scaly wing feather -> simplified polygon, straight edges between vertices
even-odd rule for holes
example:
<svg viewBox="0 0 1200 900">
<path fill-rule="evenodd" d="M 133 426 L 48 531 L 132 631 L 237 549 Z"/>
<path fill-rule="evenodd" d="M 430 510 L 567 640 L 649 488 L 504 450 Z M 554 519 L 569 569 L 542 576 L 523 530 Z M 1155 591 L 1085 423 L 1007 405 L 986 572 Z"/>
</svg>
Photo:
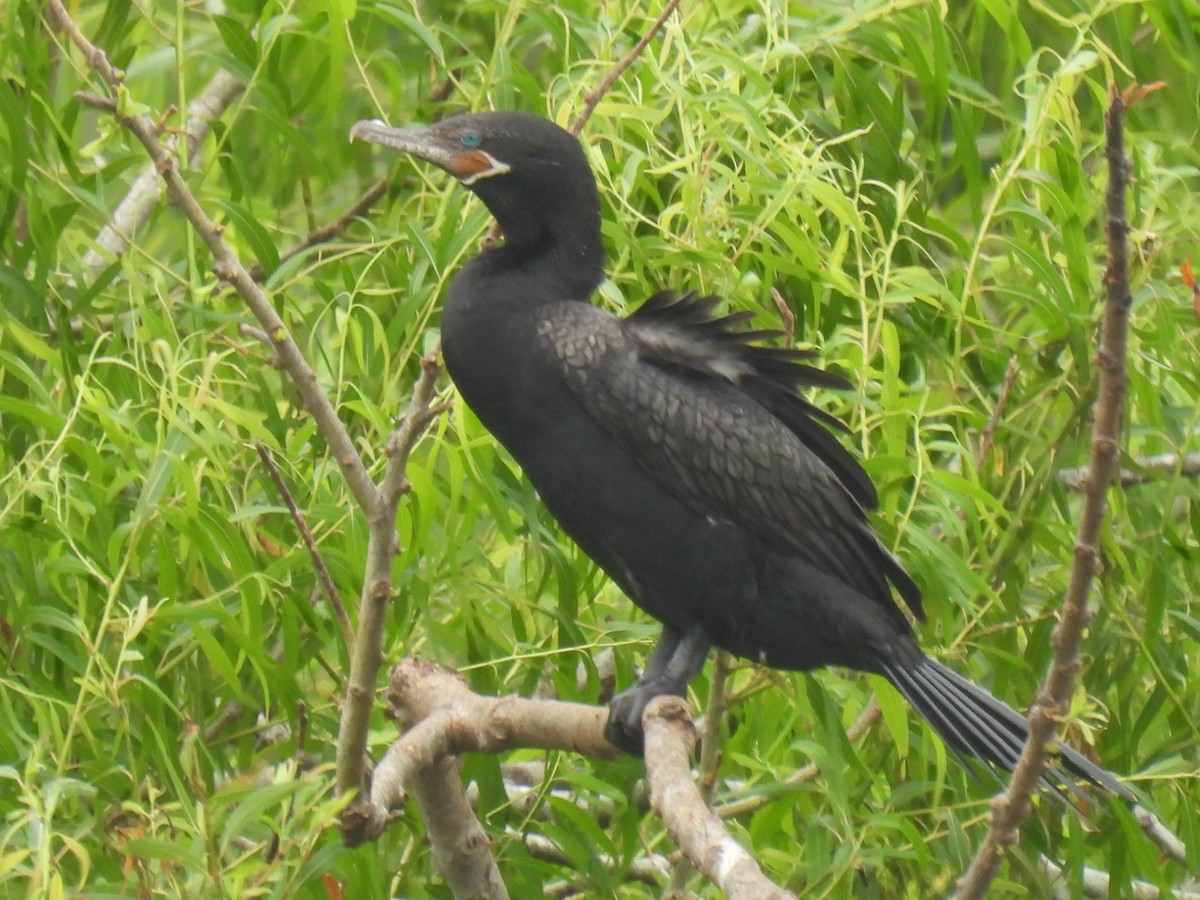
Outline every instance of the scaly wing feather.
<svg viewBox="0 0 1200 900">
<path fill-rule="evenodd" d="M 735 330 L 746 321 L 746 315 L 713 316 L 716 299 L 658 294 L 629 319 L 620 320 L 589 305 L 566 303 L 542 308 L 539 335 L 587 412 L 618 440 L 663 487 L 702 514 L 736 522 L 774 546 L 795 553 L 898 615 L 888 582 L 893 583 L 916 614 L 922 616 L 919 589 L 869 527 L 864 508 L 875 504 L 875 492 L 863 469 L 823 426 L 833 419 L 797 395 L 800 385 L 846 386 L 842 378 L 802 364 L 812 353 L 763 347 L 750 343 L 771 333 Z"/>
</svg>

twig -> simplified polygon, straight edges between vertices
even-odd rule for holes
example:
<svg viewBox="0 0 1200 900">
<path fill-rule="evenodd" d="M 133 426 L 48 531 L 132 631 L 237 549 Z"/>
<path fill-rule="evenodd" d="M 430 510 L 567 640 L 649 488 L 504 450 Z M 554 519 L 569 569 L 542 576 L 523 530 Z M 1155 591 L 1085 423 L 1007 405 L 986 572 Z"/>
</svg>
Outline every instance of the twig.
<svg viewBox="0 0 1200 900">
<path fill-rule="evenodd" d="M 440 342 L 432 351 L 419 360 L 421 373 L 414 387 L 411 401 L 399 428 L 391 433 L 385 447 L 388 463 L 381 486 L 381 491 L 385 504 L 394 506 L 409 488 L 405 473 L 411 452 L 419 438 L 434 419 L 448 408 L 448 404 L 433 404 L 441 369 L 438 360 L 440 352 Z"/>
<path fill-rule="evenodd" d="M 133 238 L 147 222 L 157 203 L 163 185 L 155 166 L 152 162 L 139 175 L 84 257 L 83 263 L 89 277 L 93 277 L 126 251 Z M 202 91 L 188 106 L 184 132 L 187 146 L 186 159 L 194 165 L 194 159 L 214 120 L 218 119 L 233 101 L 244 92 L 245 86 L 225 69 L 217 71 Z M 172 154 L 178 146 L 178 136 L 170 135 L 164 142 Z"/>
<path fill-rule="evenodd" d="M 796 318 L 794 313 L 780 291 L 774 285 L 771 289 L 771 295 L 784 322 L 784 345 L 789 348 L 793 347 L 795 342 L 795 326 Z"/>
<path fill-rule="evenodd" d="M 392 563 L 399 549 L 396 538 L 395 521 L 399 500 L 407 488 L 405 469 L 413 448 L 430 423 L 444 408 L 433 404 L 439 372 L 436 350 L 421 360 L 421 373 L 414 387 L 411 401 L 401 426 L 390 434 L 385 449 L 388 462 L 379 492 L 379 508 L 368 519 L 368 542 L 364 571 L 363 589 L 358 610 L 359 625 L 355 639 L 345 702 L 339 724 L 338 755 L 338 793 L 366 789 L 366 743 L 379 673 L 383 660 L 382 649 L 387 613 L 393 590 Z M 347 807 L 342 821 L 350 823 L 357 819 Z M 367 802 L 361 794 L 354 804 Z"/>
<path fill-rule="evenodd" d="M 273 352 L 274 348 L 270 336 L 260 329 L 253 326 L 248 323 L 241 323 L 238 327 L 238 333 L 244 337 L 252 338 L 262 344 Z"/>
<path fill-rule="evenodd" d="M 1015 355 L 1009 359 L 1000 392 L 988 422 L 983 430 L 978 448 L 975 455 L 975 466 L 977 470 L 982 468 L 993 446 L 997 430 L 1008 404 L 1015 381 L 1020 369 L 1019 358 Z"/>
<path fill-rule="evenodd" d="M 267 295 L 259 288 L 223 238 L 221 228 L 209 218 L 181 176 L 177 161 L 160 140 L 156 122 L 148 116 L 128 115 L 114 99 L 76 95 L 80 102 L 110 111 L 141 143 L 166 183 L 169 198 L 184 214 L 215 258 L 214 274 L 231 285 L 253 313 L 270 342 L 280 364 L 293 381 L 305 407 L 313 417 L 369 525 L 367 560 L 360 610 L 360 628 L 355 640 L 338 742 L 338 789 L 344 793 L 364 787 L 366 734 L 380 663 L 382 612 L 392 592 L 391 563 L 396 550 L 395 504 L 377 489 L 353 441 L 298 345 L 294 342 Z M 47 0 L 47 16 L 61 27 L 115 92 L 120 85 L 123 75 L 109 64 L 104 54 L 80 33 L 60 0 Z M 388 481 L 398 481 L 389 471 Z"/>
<path fill-rule="evenodd" d="M 721 819 L 736 818 L 752 814 L 778 800 L 777 796 L 753 796 L 718 805 L 714 810 Z M 847 741 L 853 743 L 878 722 L 881 716 L 881 711 L 876 698 L 873 697 L 846 730 Z M 782 784 L 789 786 L 794 786 L 811 781 L 819 775 L 820 769 L 816 763 L 810 763 L 790 775 Z"/>
<path fill-rule="evenodd" d="M 345 213 L 333 221 L 319 228 L 313 230 L 299 243 L 282 254 L 278 260 L 281 264 L 315 246 L 332 240 L 340 235 L 355 221 L 365 215 L 387 190 L 387 179 L 379 179 L 350 206 Z M 257 282 L 261 282 L 266 275 L 260 263 L 256 263 L 250 270 L 250 276 Z"/>
<path fill-rule="evenodd" d="M 667 4 L 660 15 L 632 49 L 620 62 L 609 71 L 596 88 L 585 92 L 584 97 L 585 102 L 583 110 L 567 130 L 573 135 L 578 136 L 594 112 L 599 103 L 619 78 L 642 53 L 651 40 L 660 31 L 681 0 L 668 0 Z M 499 244 L 502 234 L 498 223 L 494 222 L 481 243 L 486 250 Z"/>
<path fill-rule="evenodd" d="M 289 511 L 307 549 L 318 577 L 318 581 L 337 618 L 348 655 L 352 652 L 354 644 L 354 634 L 347 612 L 337 588 L 332 579 L 316 541 L 269 450 L 262 442 L 255 440 L 254 446 Z"/>
<path fill-rule="evenodd" d="M 686 702 L 675 696 L 660 696 L 651 701 L 644 717 L 646 770 L 651 789 L 651 805 L 687 858 L 731 900 L 782 900 L 796 896 L 771 883 L 754 858 L 731 837 L 720 819 L 706 805 L 691 777 L 690 755 L 697 736 Z"/>
<path fill-rule="evenodd" d="M 1126 339 L 1130 298 L 1127 271 L 1127 223 L 1125 198 L 1128 170 L 1123 137 L 1124 102 L 1113 88 L 1106 120 L 1106 153 L 1109 169 L 1107 204 L 1108 262 L 1104 280 L 1106 295 L 1097 359 L 1100 371 L 1098 397 L 1095 407 L 1089 468 L 1091 476 L 1083 498 L 1071 572 L 1060 620 L 1052 638 L 1053 660 L 1029 715 L 1029 737 L 1006 790 L 993 801 L 991 825 L 956 893 L 958 900 L 984 897 L 999 868 L 1005 849 L 1015 842 L 1017 830 L 1030 811 L 1030 798 L 1044 769 L 1047 750 L 1075 683 L 1082 632 L 1088 619 L 1087 598 L 1096 569 L 1098 538 L 1106 507 L 1106 494 L 1117 457 L 1120 426 L 1126 388 Z"/>
<path fill-rule="evenodd" d="M 1154 813 L 1139 804 L 1133 810 L 1135 820 L 1145 835 L 1158 846 L 1165 855 L 1185 866 L 1188 866 L 1186 847 L 1184 843 L 1162 823 Z"/>
<path fill-rule="evenodd" d="M 619 78 L 641 54 L 649 43 L 660 30 L 679 4 L 679 0 L 669 0 L 662 12 L 648 30 L 621 62 L 612 69 L 595 89 L 584 93 L 585 105 L 583 110 L 568 130 L 575 135 L 579 135 L 601 100 Z"/>
<path fill-rule="evenodd" d="M 660 854 L 651 853 L 634 859 L 625 870 L 625 876 L 628 881 L 641 883 L 655 888 L 659 887 L 670 871 L 670 862 L 668 858 Z M 506 828 L 506 834 L 511 838 L 522 842 L 530 855 L 537 859 L 559 865 L 569 866 L 573 863 L 560 848 L 543 835 L 532 833 L 524 833 L 512 828 Z M 618 868 L 618 861 L 605 854 L 596 854 L 592 860 L 609 871 Z"/>
<path fill-rule="evenodd" d="M 60 0 L 47 0 L 46 9 L 52 24 L 56 24 L 84 55 L 87 65 L 97 72 L 114 91 L 124 83 L 124 72 L 111 65 L 108 61 L 106 54 L 85 37 L 71 18 Z"/>
<path fill-rule="evenodd" d="M 1135 469 L 1120 468 L 1114 482 L 1122 487 L 1135 486 L 1162 478 L 1200 476 L 1200 453 L 1191 453 L 1185 454 L 1167 453 L 1146 457 L 1134 458 Z M 1057 476 L 1059 480 L 1068 490 L 1081 491 L 1087 487 L 1089 471 L 1088 467 L 1061 470 Z"/>
</svg>

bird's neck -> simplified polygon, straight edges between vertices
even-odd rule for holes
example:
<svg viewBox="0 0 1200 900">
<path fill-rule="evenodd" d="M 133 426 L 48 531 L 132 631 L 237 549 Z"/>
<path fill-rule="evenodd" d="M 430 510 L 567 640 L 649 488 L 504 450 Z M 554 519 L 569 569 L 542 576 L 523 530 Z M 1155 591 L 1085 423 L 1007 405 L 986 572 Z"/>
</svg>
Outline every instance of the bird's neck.
<svg viewBox="0 0 1200 900">
<path fill-rule="evenodd" d="M 546 302 L 587 301 L 603 279 L 605 258 L 597 217 L 593 220 L 589 217 L 565 217 L 559 220 L 548 218 L 535 223 L 524 220 L 512 221 L 498 220 L 505 240 L 503 244 L 479 255 L 477 276 L 485 282 L 490 280 L 510 293 L 519 294 L 526 305 L 538 305 Z"/>
</svg>

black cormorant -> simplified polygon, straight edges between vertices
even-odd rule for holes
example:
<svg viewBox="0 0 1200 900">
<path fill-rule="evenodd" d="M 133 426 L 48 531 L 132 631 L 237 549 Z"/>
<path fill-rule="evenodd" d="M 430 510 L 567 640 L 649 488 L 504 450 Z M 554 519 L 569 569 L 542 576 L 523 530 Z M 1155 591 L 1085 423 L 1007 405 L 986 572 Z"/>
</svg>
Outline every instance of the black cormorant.
<svg viewBox="0 0 1200 900">
<path fill-rule="evenodd" d="M 632 753 L 641 748 L 641 716 L 649 700 L 662 693 L 683 696 L 713 645 L 767 666 L 791 671 L 838 665 L 886 676 L 953 749 L 1009 771 L 1017 761 L 1028 731 L 1023 716 L 922 652 L 892 593 L 897 591 L 917 618 L 923 615 L 919 588 L 870 528 L 866 512 L 877 504 L 869 476 L 827 429 L 841 424 L 796 393 L 803 386 L 846 387 L 842 379 L 802 363 L 811 353 L 760 345 L 767 332 L 742 329 L 750 314 L 716 315 L 717 298 L 661 292 L 623 319 L 588 302 L 604 276 L 599 202 L 594 178 L 578 139 L 545 118 L 517 111 L 457 115 L 425 129 L 396 129 L 364 120 L 350 134 L 438 165 L 479 196 L 498 222 L 504 241 L 472 258 L 453 279 L 445 300 L 441 336 L 446 367 L 469 407 L 516 459 L 560 525 L 638 606 L 663 623 L 663 632 L 638 683 L 613 699 L 605 735 Z M 1133 794 L 1074 750 L 1061 746 L 1058 762 L 1065 770 L 1130 800 Z M 1060 768 L 1058 784 L 1072 786 Z"/>
</svg>

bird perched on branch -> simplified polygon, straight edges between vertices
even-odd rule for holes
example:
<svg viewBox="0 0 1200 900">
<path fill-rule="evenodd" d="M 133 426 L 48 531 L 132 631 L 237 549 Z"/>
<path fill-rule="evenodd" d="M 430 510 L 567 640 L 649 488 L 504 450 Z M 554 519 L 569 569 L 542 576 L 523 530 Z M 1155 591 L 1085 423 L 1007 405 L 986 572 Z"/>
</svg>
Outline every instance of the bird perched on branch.
<svg viewBox="0 0 1200 900">
<path fill-rule="evenodd" d="M 515 111 L 457 115 L 425 129 L 396 129 L 371 121 L 357 122 L 350 135 L 434 163 L 476 194 L 496 217 L 505 241 L 471 259 L 453 279 L 444 304 L 441 340 L 447 369 L 470 408 L 516 459 L 562 527 L 638 606 L 663 623 L 662 634 L 639 681 L 613 699 L 605 734 L 614 744 L 635 753 L 642 747 L 642 713 L 653 696 L 684 694 L 714 646 L 769 667 L 800 671 L 835 665 L 876 673 L 889 679 L 954 751 L 1009 771 L 1015 765 L 1027 735 L 1026 719 L 990 694 L 923 653 L 893 596 L 897 592 L 917 618 L 923 617 L 920 590 L 867 522 L 877 494 L 865 471 L 829 430 L 843 426 L 797 393 L 806 386 L 848 387 L 841 378 L 806 364 L 810 352 L 762 345 L 774 333 L 744 329 L 749 313 L 717 314 L 718 298 L 662 291 L 624 319 L 589 304 L 605 273 L 595 180 L 578 139 L 544 118 Z M 1061 791 L 1082 778 L 1128 800 L 1131 792 L 1071 748 L 1062 747 L 1046 781 Z"/>
</svg>

